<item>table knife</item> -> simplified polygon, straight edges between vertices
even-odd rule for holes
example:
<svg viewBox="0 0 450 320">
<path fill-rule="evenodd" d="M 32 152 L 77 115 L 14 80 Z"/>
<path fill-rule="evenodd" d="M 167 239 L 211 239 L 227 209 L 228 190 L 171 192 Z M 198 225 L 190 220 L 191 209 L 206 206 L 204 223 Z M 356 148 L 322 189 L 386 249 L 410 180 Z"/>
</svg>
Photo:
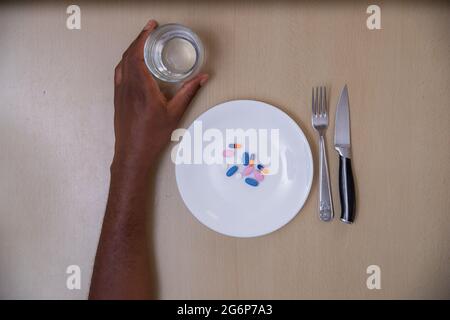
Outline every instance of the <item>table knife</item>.
<svg viewBox="0 0 450 320">
<path fill-rule="evenodd" d="M 354 222 L 355 214 L 355 192 L 354 181 L 351 163 L 351 150 L 350 129 L 350 125 L 349 102 L 347 85 L 346 84 L 341 93 L 337 106 L 335 117 L 335 129 L 334 144 L 339 156 L 339 187 L 341 207 L 341 221 L 345 223 L 350 224 Z"/>
</svg>

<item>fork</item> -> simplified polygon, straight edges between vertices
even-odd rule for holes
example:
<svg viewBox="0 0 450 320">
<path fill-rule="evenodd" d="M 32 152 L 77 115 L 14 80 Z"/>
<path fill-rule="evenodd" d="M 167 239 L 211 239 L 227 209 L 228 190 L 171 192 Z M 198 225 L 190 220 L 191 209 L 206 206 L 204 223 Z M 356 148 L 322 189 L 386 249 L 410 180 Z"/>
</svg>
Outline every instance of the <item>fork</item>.
<svg viewBox="0 0 450 320">
<path fill-rule="evenodd" d="M 326 92 L 326 88 L 321 86 L 312 89 L 312 127 L 318 132 L 319 136 L 320 160 L 319 183 L 319 218 L 323 221 L 331 221 L 334 215 L 329 174 L 325 143 L 325 135 L 328 124 L 327 103 Z"/>
</svg>

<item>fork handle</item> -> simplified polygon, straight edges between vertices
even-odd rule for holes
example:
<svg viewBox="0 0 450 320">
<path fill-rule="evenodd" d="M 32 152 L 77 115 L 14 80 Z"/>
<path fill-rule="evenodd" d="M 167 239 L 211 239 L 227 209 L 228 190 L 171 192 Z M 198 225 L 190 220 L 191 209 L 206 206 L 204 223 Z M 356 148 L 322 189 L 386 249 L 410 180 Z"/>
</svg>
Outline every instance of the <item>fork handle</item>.
<svg viewBox="0 0 450 320">
<path fill-rule="evenodd" d="M 355 191 L 353 174 L 352 172 L 351 159 L 343 156 L 339 154 L 339 181 L 340 199 L 342 211 L 341 214 L 341 218 L 340 218 L 342 222 L 350 224 L 354 222 L 355 214 Z"/>
<path fill-rule="evenodd" d="M 319 184 L 319 216 L 320 220 L 325 221 L 331 221 L 334 215 L 333 208 L 331 193 L 330 181 L 329 174 L 325 144 L 325 140 L 323 135 L 320 135 L 319 141 L 320 147 L 320 169 L 319 173 L 320 177 Z"/>
</svg>

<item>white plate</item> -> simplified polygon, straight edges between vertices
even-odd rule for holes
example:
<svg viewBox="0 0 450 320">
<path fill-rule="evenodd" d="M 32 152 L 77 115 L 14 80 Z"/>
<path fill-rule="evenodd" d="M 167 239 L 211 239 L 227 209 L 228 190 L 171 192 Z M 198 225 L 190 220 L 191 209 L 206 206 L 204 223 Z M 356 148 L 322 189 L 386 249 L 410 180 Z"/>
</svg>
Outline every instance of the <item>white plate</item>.
<svg viewBox="0 0 450 320">
<path fill-rule="evenodd" d="M 186 205 L 193 215 L 203 224 L 213 230 L 225 235 L 237 237 L 254 237 L 270 233 L 282 227 L 295 217 L 304 204 L 310 191 L 313 177 L 313 161 L 310 147 L 304 134 L 297 124 L 286 114 L 276 107 L 262 102 L 250 100 L 238 100 L 222 103 L 210 109 L 198 117 L 196 121 L 201 121 L 203 132 L 210 128 L 217 128 L 225 135 L 227 129 L 279 129 L 279 168 L 277 173 L 268 175 L 257 187 L 248 186 L 244 180 L 226 176 L 227 169 L 224 164 L 176 164 L 176 179 L 179 191 Z M 192 141 L 195 141 L 194 122 L 188 129 Z M 209 142 L 203 142 L 205 147 Z"/>
</svg>

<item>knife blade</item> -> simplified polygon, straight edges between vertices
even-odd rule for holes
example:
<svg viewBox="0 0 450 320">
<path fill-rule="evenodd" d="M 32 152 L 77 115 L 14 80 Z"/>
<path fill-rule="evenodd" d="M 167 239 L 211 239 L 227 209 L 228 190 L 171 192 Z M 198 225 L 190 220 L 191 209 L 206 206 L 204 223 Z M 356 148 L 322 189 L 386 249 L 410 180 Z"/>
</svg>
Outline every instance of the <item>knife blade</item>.
<svg viewBox="0 0 450 320">
<path fill-rule="evenodd" d="M 350 126 L 349 102 L 347 85 L 345 85 L 341 92 L 341 94 L 337 106 L 335 117 L 335 133 L 334 140 L 335 148 L 339 155 L 339 186 L 341 206 L 341 216 L 340 218 L 342 222 L 350 224 L 354 222 L 355 214 L 355 192 L 354 181 L 351 163 L 351 149 Z"/>
</svg>

